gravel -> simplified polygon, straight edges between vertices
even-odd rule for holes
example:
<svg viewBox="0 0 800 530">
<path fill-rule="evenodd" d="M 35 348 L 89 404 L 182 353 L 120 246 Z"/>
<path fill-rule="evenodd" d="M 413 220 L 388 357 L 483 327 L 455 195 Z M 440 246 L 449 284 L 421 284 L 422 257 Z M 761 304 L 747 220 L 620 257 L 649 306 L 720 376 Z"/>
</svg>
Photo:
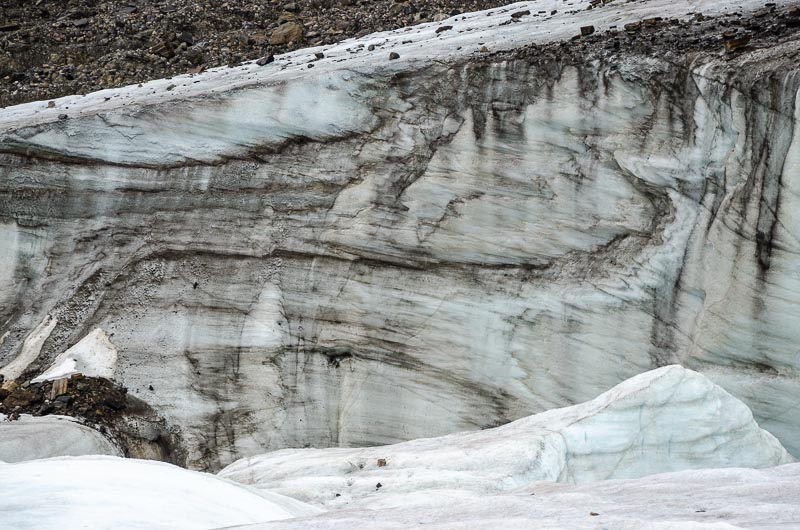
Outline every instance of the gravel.
<svg viewBox="0 0 800 530">
<path fill-rule="evenodd" d="M 83 0 L 6 0 L 0 4 L 0 107 L 143 82 L 225 65 L 233 65 L 304 47 L 332 43 L 349 38 L 421 23 L 441 20 L 460 13 L 491 8 L 510 3 L 506 0 L 435 0 L 431 1 L 363 0 L 168 0 L 163 1 L 141 0 L 111 1 Z"/>
</svg>

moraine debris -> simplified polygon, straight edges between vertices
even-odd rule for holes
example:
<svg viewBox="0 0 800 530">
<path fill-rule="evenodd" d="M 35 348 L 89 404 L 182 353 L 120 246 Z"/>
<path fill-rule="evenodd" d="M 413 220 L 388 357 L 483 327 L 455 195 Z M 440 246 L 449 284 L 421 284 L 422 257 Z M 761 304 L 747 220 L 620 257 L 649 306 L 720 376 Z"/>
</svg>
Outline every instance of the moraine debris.
<svg viewBox="0 0 800 530">
<path fill-rule="evenodd" d="M 746 47 L 750 42 L 752 37 L 750 34 L 746 34 L 739 37 L 729 39 L 725 41 L 725 49 L 727 53 L 734 53 L 742 48 Z"/>
<path fill-rule="evenodd" d="M 275 61 L 275 58 L 273 54 L 268 54 L 268 55 L 257 60 L 256 63 L 259 66 L 263 66 L 271 63 Z"/>
</svg>

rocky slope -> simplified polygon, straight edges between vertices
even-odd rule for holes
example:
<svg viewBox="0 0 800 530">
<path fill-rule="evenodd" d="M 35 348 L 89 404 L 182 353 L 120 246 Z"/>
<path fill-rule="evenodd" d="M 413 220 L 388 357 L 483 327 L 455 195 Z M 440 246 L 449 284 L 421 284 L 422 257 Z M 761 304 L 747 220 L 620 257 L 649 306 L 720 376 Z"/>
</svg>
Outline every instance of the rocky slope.
<svg viewBox="0 0 800 530">
<path fill-rule="evenodd" d="M 88 95 L 11 107 L 0 113 L 0 241 L 0 365 L 25 354 L 23 379 L 40 374 L 60 354 L 99 326 L 117 349 L 116 377 L 181 431 L 191 467 L 217 469 L 237 458 L 283 447 L 381 444 L 501 424 L 539 411 L 587 400 L 634 374 L 676 362 L 699 370 L 749 405 L 760 423 L 798 455 L 800 332 L 792 323 L 800 316 L 797 161 L 798 15 L 795 1 L 705 3 L 703 16 L 690 1 L 611 2 L 587 11 L 590 2 L 541 0 L 277 57 L 270 65 L 255 63 Z"/>
<path fill-rule="evenodd" d="M 329 44 L 348 38 L 444 18 L 463 12 L 496 7 L 505 3 L 501 0 L 428 0 L 422 1 L 370 0 L 227 0 L 221 3 L 215 0 L 68 0 L 6 0 L 0 6 L 0 107 L 136 83 L 219 66 L 234 65 L 268 55 L 320 44 Z"/>
</svg>

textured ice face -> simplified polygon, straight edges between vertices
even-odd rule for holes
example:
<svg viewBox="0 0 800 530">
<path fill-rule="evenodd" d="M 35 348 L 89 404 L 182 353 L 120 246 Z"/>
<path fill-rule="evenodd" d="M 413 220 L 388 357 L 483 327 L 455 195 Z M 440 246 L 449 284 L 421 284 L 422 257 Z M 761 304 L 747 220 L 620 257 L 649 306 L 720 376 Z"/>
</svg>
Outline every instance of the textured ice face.
<svg viewBox="0 0 800 530">
<path fill-rule="evenodd" d="M 484 495 L 513 490 L 541 480 L 580 483 L 606 479 L 633 478 L 667 471 L 721 467 L 769 467 L 795 461 L 772 435 L 760 429 L 746 406 L 703 376 L 675 365 L 638 375 L 584 404 L 547 412 L 484 431 L 417 440 L 387 446 L 358 449 L 291 449 L 240 460 L 220 471 L 220 476 L 320 505 L 339 508 L 367 507 L 373 509 L 400 506 L 429 495 Z"/>
<path fill-rule="evenodd" d="M 115 376 L 183 433 L 191 467 L 217 469 L 237 458 L 283 447 L 379 444 L 492 426 L 541 411 L 587 400 L 637 373 L 675 362 L 698 369 L 751 406 L 758 420 L 796 453 L 800 421 L 798 367 L 800 277 L 798 273 L 797 112 L 798 77 L 785 58 L 798 47 L 794 42 L 731 58 L 699 53 L 679 65 L 651 57 L 602 55 L 578 62 L 528 55 L 522 49 L 494 58 L 478 52 L 483 41 L 493 52 L 572 36 L 590 22 L 600 30 L 651 15 L 685 17 L 695 2 L 616 3 L 576 15 L 533 17 L 502 27 L 513 10 L 547 11 L 554 3 L 544 0 L 455 21 L 459 26 L 436 37 L 434 25 L 363 39 L 387 44 L 374 52 L 350 53 L 359 41 L 333 46 L 311 71 L 304 67 L 309 51 L 297 52 L 263 68 L 252 65 L 58 101 L 56 110 L 35 102 L 3 111 L 0 141 L 0 236 L 13 257 L 0 256 L 0 359 L 18 369 L 38 356 L 41 369 L 97 326 L 108 332 L 119 353 Z M 761 5 L 748 1 L 704 3 L 706 14 Z M 402 55 L 389 63 L 390 48 Z"/>
</svg>

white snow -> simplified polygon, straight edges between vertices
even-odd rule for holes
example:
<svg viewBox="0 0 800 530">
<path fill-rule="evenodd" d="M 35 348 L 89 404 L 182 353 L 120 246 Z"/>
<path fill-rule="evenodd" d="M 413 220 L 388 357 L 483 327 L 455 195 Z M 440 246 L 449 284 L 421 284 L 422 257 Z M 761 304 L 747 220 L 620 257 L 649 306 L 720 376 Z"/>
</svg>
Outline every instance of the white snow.
<svg viewBox="0 0 800 530">
<path fill-rule="evenodd" d="M 510 491 L 541 480 L 580 483 L 604 479 L 630 478 L 671 471 L 717 467 L 768 467 L 795 461 L 774 437 L 757 426 L 748 407 L 700 374 L 678 366 L 668 366 L 633 377 L 589 402 L 528 417 L 494 429 L 412 441 L 381 447 L 283 450 L 237 461 L 221 471 L 220 476 L 274 491 L 311 503 L 328 507 L 361 506 L 388 507 L 405 505 L 411 494 L 421 498 L 448 492 L 482 495 Z M 385 459 L 385 466 L 379 466 L 379 459 Z"/>
<path fill-rule="evenodd" d="M 46 458 L 65 456 L 102 455 L 121 456 L 119 449 L 99 432 L 81 424 L 72 418 L 65 416 L 53 416 L 35 417 L 28 415 L 21 415 L 19 419 L 14 421 L 4 421 L 5 417 L 0 414 L 0 461 L 11 463 Z"/>
<path fill-rule="evenodd" d="M 58 356 L 48 370 L 31 381 L 35 383 L 63 378 L 78 373 L 89 376 L 113 379 L 117 360 L 117 351 L 106 333 L 100 328 L 96 328 L 73 346 Z"/>
<path fill-rule="evenodd" d="M 85 456 L 39 460 L 14 464 L 0 464 L 0 527 L 4 530 L 109 530 L 199 530 L 283 519 L 319 513 L 318 509 L 279 495 L 261 492 L 206 474 L 186 470 L 169 464 L 104 456 Z"/>
<path fill-rule="evenodd" d="M 580 485 L 537 483 L 515 493 L 475 498 L 440 497 L 427 500 L 427 505 L 420 505 L 419 499 L 409 499 L 409 503 L 394 509 L 365 509 L 343 510 L 291 521 L 242 527 L 241 530 L 395 530 L 424 528 L 428 530 L 556 530 L 795 530 L 800 527 L 800 463 L 762 470 L 738 469 L 695 470 L 657 475 L 639 479 L 603 481 Z"/>
</svg>

